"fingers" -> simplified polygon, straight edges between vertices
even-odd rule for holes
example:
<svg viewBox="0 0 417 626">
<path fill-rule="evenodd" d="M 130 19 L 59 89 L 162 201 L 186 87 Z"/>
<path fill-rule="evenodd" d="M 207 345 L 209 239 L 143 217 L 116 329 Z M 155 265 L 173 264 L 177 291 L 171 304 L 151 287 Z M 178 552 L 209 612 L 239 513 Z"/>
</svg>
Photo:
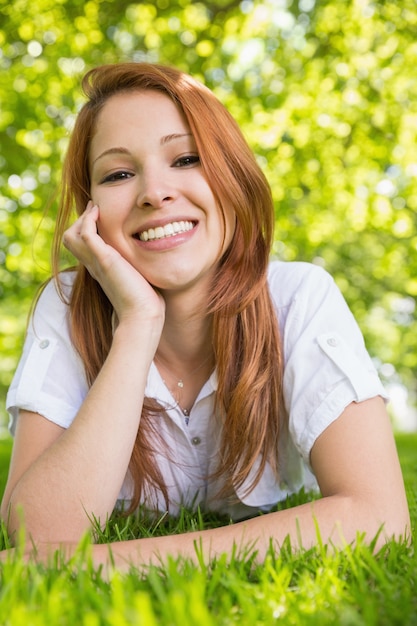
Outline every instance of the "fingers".
<svg viewBox="0 0 417 626">
<path fill-rule="evenodd" d="M 99 208 L 91 202 L 89 202 L 85 211 L 65 232 L 63 236 L 63 244 L 78 260 L 81 264 L 85 266 L 93 278 L 100 281 L 100 276 L 102 272 L 106 270 L 107 265 L 119 255 L 116 250 L 106 244 L 98 233 L 97 224 L 99 217 Z"/>
<path fill-rule="evenodd" d="M 99 217 L 99 208 L 90 201 L 89 202 L 84 212 L 65 232 L 63 236 L 63 245 L 76 256 L 78 257 L 76 251 L 81 242 L 88 244 L 92 237 L 97 236 L 97 221 Z"/>
<path fill-rule="evenodd" d="M 105 242 L 99 235 L 98 230 L 97 223 L 99 219 L 99 207 L 90 200 L 84 212 L 65 232 L 63 236 L 63 244 L 78 260 L 83 265 L 84 265 L 92 277 L 100 283 L 105 292 L 112 292 L 115 287 L 112 283 L 112 279 L 117 286 L 118 280 L 123 280 L 124 273 L 126 273 L 126 266 L 129 265 L 129 271 L 133 270 L 128 263 L 124 261 L 120 263 L 121 257 L 115 248 Z M 114 275 L 122 273 L 122 277 L 115 278 Z"/>
<path fill-rule="evenodd" d="M 164 310 L 164 302 L 142 275 L 116 248 L 105 242 L 98 232 L 97 226 L 100 215 L 99 208 L 90 201 L 85 211 L 63 235 L 63 244 L 80 262 L 100 285 L 112 304 L 117 315 L 119 322 L 123 319 L 137 317 L 138 319 L 153 318 L 157 315 L 158 319 L 162 319 L 161 310 Z"/>
</svg>

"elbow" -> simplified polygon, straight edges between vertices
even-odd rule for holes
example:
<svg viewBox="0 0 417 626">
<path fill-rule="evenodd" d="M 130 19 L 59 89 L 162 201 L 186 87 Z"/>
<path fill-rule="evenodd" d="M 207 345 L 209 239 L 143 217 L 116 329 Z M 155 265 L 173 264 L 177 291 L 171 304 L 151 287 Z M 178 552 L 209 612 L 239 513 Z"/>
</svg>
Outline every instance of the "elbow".
<svg viewBox="0 0 417 626">
<path fill-rule="evenodd" d="M 74 544 L 78 543 L 87 530 L 92 530 L 88 519 L 78 520 L 67 511 L 63 514 L 53 510 L 41 507 L 37 502 L 28 501 L 17 493 L 13 493 L 8 502 L 2 503 L 1 514 L 5 524 L 10 542 L 13 546 L 20 543 L 35 545 L 45 544 L 56 545 L 63 543 L 69 543 Z"/>
<path fill-rule="evenodd" d="M 0 518 L 7 532 L 9 540 L 13 542 L 13 539 L 18 529 L 19 525 L 15 523 L 19 520 L 17 514 L 13 515 L 13 511 L 11 502 L 9 497 L 5 494 L 1 503 L 0 510 Z"/>
<path fill-rule="evenodd" d="M 5 501 L 3 500 L 0 511 L 2 521 L 7 532 L 8 539 L 12 545 L 16 545 L 17 541 L 17 537 L 21 536 L 19 532 L 24 531 L 25 528 L 23 506 L 14 507 L 11 500 Z"/>
<path fill-rule="evenodd" d="M 401 510 L 396 510 L 392 509 L 387 511 L 381 524 L 381 531 L 380 536 L 383 543 L 387 543 L 393 540 L 399 542 L 411 543 L 412 536 L 411 529 L 411 522 L 407 505 Z"/>
<path fill-rule="evenodd" d="M 11 543 L 15 544 L 20 532 L 26 528 L 26 515 L 25 515 L 27 507 L 25 503 L 25 499 L 19 496 L 19 485 L 15 485 L 13 488 L 7 486 L 1 503 L 0 512 L 1 518 L 7 531 L 8 537 Z"/>
<path fill-rule="evenodd" d="M 28 526 L 26 513 L 27 507 L 19 501 L 16 503 L 12 495 L 7 500 L 4 498 L 1 505 L 1 517 L 5 525 L 9 539 L 12 545 L 16 545 L 17 541 L 28 537 Z M 32 537 L 32 532 L 29 536 Z"/>
<path fill-rule="evenodd" d="M 368 542 L 375 542 L 375 548 L 378 549 L 391 541 L 411 543 L 411 525 L 408 507 L 406 501 L 396 506 L 392 502 L 381 507 L 376 506 L 372 507 L 372 503 L 367 503 L 361 507 L 364 517 L 364 528 Z"/>
<path fill-rule="evenodd" d="M 8 482 L 4 491 L 0 506 L 0 518 L 7 526 L 10 514 L 10 503 L 12 491 L 10 484 Z"/>
<path fill-rule="evenodd" d="M 2 503 L 1 501 L 0 512 L 0 518 L 6 525 L 7 527 L 8 523 L 8 509 L 9 511 L 8 503 L 3 499 Z"/>
<path fill-rule="evenodd" d="M 398 503 L 388 502 L 378 502 L 374 498 L 352 497 L 354 496 L 344 497 L 337 496 L 336 514 L 333 518 L 333 530 L 331 534 L 332 542 L 335 538 L 335 530 L 337 526 L 342 544 L 354 542 L 361 536 L 368 545 L 373 545 L 377 551 L 391 541 L 411 543 L 411 526 L 408 508 L 406 501 Z"/>
</svg>

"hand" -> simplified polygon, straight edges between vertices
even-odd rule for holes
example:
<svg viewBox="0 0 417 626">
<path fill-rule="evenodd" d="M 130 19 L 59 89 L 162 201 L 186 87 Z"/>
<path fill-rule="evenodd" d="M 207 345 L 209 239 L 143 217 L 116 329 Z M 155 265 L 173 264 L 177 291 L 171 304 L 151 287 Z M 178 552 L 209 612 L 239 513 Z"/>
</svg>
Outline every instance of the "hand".
<svg viewBox="0 0 417 626">
<path fill-rule="evenodd" d="M 90 201 L 87 206 L 86 210 L 70 228 L 64 233 L 63 244 L 87 269 L 90 274 L 101 286 L 114 307 L 119 323 L 132 319 L 143 322 L 147 320 L 159 320 L 162 330 L 165 314 L 165 304 L 162 297 L 130 263 L 114 248 L 106 243 L 97 232 L 97 222 L 99 218 L 99 209 Z"/>
</svg>

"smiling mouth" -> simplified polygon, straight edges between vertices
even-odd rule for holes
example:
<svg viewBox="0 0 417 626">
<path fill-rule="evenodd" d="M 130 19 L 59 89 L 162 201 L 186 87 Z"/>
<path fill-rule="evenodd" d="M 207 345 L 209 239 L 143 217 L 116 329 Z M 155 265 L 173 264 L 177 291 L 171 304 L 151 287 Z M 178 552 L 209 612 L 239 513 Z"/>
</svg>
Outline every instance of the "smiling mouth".
<svg viewBox="0 0 417 626">
<path fill-rule="evenodd" d="M 191 230 L 195 227 L 195 222 L 189 221 L 175 221 L 162 226 L 160 226 L 142 231 L 134 235 L 138 240 L 145 242 L 174 236 L 178 234 L 187 232 Z"/>
</svg>

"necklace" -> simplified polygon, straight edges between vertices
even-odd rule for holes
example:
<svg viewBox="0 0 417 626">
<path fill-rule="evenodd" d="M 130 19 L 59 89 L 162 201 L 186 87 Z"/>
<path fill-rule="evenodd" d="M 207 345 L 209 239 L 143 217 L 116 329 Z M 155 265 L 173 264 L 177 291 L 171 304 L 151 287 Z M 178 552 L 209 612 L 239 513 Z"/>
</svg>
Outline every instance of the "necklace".
<svg viewBox="0 0 417 626">
<path fill-rule="evenodd" d="M 188 425 L 189 419 L 190 409 L 186 408 L 181 405 L 181 391 L 184 387 L 184 382 L 183 377 L 178 379 L 167 367 L 160 359 L 155 356 L 154 360 L 160 370 L 162 368 L 168 373 L 170 377 L 176 380 L 175 386 L 177 389 L 176 393 L 167 383 L 166 381 L 162 376 L 162 380 L 171 392 L 177 403 L 178 407 L 184 415 L 186 424 Z M 203 367 L 212 357 L 211 353 L 209 356 L 202 361 L 198 367 L 187 373 L 185 377 L 189 377 L 193 375 Z"/>
</svg>

